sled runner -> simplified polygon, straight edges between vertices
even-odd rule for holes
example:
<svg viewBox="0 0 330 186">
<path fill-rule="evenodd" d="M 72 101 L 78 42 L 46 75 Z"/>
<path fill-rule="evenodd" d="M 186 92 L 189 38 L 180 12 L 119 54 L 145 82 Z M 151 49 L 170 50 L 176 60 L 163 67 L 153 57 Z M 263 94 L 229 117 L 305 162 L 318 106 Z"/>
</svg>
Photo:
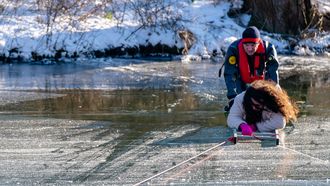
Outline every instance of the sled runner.
<svg viewBox="0 0 330 186">
<path fill-rule="evenodd" d="M 236 130 L 237 129 L 233 129 L 233 143 L 235 144 L 239 142 L 239 140 L 271 140 L 275 140 L 276 145 L 279 145 L 279 137 L 278 130 L 276 130 L 273 132 L 255 132 L 251 135 L 253 136 L 242 135 L 242 133 L 241 132 Z"/>
</svg>

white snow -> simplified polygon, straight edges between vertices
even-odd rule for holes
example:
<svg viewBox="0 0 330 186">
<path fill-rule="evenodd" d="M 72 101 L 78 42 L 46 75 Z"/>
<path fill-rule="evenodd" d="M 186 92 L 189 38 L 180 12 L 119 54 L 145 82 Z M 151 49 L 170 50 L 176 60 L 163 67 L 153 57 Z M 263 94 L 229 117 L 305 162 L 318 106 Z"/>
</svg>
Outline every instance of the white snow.
<svg viewBox="0 0 330 186">
<path fill-rule="evenodd" d="M 316 5 L 321 14 L 325 14 L 330 12 L 330 1 L 328 0 L 313 0 L 316 2 L 314 2 Z"/>
<path fill-rule="evenodd" d="M 112 19 L 107 18 L 103 15 L 96 14 L 83 21 L 79 21 L 80 13 L 75 16 L 67 16 L 61 15 L 57 17 L 54 24 L 47 30 L 47 14 L 37 11 L 36 0 L 26 0 L 18 2 L 20 6 L 14 5 L 15 1 L 3 0 L 2 11 L 0 11 L 0 55 L 10 56 L 14 57 L 19 56 L 29 60 L 32 56 L 32 53 L 48 56 L 54 56 L 57 50 L 64 49 L 63 55 L 72 55 L 77 52 L 80 55 L 85 52 L 108 49 L 112 47 L 132 47 L 140 45 L 145 45 L 149 43 L 155 45 L 159 43 L 171 46 L 183 47 L 183 44 L 177 33 L 172 30 L 158 27 L 154 28 L 145 28 L 139 29 L 140 26 L 134 13 L 127 10 L 123 22 L 119 25 Z M 189 29 L 196 36 L 196 41 L 189 51 L 189 55 L 184 57 L 183 60 L 199 60 L 205 58 L 209 58 L 215 49 L 221 56 L 231 42 L 241 37 L 242 32 L 250 19 L 249 15 L 244 14 L 237 18 L 233 19 L 228 17 L 227 13 L 231 6 L 236 7 L 242 6 L 242 0 L 223 1 L 219 1 L 219 4 L 214 4 L 215 0 L 193 1 L 178 1 L 164 0 L 171 5 L 171 10 L 185 21 L 180 22 L 182 29 Z M 324 33 L 316 38 L 299 41 L 298 45 L 303 47 L 296 47 L 296 54 L 303 55 L 314 55 L 315 52 L 309 50 L 312 48 L 326 48 L 330 42 L 330 33 Z M 288 41 L 282 39 L 279 35 L 268 33 L 261 31 L 263 39 L 272 42 L 276 47 L 279 53 L 286 52 L 289 44 Z M 323 12 L 330 12 L 330 3 L 326 0 L 317 0 Z M 21 53 L 9 52 L 16 48 Z"/>
</svg>

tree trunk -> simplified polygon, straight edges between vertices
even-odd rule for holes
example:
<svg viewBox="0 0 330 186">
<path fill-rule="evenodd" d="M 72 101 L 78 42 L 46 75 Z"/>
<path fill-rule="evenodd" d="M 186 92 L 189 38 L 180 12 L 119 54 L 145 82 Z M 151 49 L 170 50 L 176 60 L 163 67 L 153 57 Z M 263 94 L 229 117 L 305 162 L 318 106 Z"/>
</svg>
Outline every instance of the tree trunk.
<svg viewBox="0 0 330 186">
<path fill-rule="evenodd" d="M 245 0 L 243 10 L 250 12 L 252 16 L 249 25 L 254 25 L 261 29 L 269 32 L 294 35 L 299 35 L 302 31 L 306 31 L 308 29 L 329 29 L 329 25 L 323 24 L 327 21 L 319 13 L 316 7 L 312 4 L 311 0 Z"/>
</svg>

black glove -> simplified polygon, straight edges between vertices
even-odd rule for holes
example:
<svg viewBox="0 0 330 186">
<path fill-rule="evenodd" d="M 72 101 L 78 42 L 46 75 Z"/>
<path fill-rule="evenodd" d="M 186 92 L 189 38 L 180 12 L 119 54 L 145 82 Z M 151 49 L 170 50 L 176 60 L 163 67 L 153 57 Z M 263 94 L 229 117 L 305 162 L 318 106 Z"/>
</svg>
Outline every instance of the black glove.
<svg viewBox="0 0 330 186">
<path fill-rule="evenodd" d="M 234 98 L 233 98 L 229 100 L 228 103 L 224 108 L 225 111 L 228 112 L 230 111 L 230 109 L 232 106 L 234 102 Z"/>
</svg>

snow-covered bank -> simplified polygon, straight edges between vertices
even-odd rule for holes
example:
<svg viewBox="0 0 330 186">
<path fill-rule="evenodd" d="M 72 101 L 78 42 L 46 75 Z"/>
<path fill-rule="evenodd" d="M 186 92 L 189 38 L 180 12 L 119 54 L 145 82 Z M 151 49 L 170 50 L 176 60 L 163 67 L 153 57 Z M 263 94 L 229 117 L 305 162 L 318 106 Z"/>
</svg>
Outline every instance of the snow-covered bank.
<svg viewBox="0 0 330 186">
<path fill-rule="evenodd" d="M 10 0 L 3 9 L 0 18 L 0 56 L 2 60 L 9 58 L 13 59 L 32 60 L 30 59 L 39 60 L 43 58 L 84 57 L 110 56 L 115 53 L 125 56 L 135 56 L 141 54 L 141 45 L 146 52 L 158 47 L 159 49 L 154 51 L 154 55 L 161 54 L 180 54 L 181 50 L 184 46 L 183 41 L 174 29 L 159 27 L 145 28 L 140 26 L 134 16 L 136 16 L 133 11 L 126 11 L 125 20 L 119 25 L 114 19 L 107 16 L 95 14 L 81 21 L 79 16 L 67 16 L 63 15 L 57 16 L 52 25 L 49 27 L 47 13 L 39 11 L 35 0 L 26 0 L 21 2 L 19 6 Z M 218 4 L 214 4 L 214 1 L 179 1 L 167 0 L 165 6 L 174 13 L 173 17 L 180 17 L 180 20 L 175 24 L 179 25 L 178 29 L 191 31 L 194 34 L 195 40 L 188 54 L 193 56 L 192 59 L 207 58 L 216 55 L 222 57 L 230 43 L 240 37 L 242 32 L 248 23 L 251 16 L 244 14 L 234 19 L 228 17 L 227 12 L 234 6 L 241 6 L 243 1 L 222 1 Z M 292 38 L 284 37 L 280 35 L 261 32 L 264 39 L 273 43 L 276 47 L 279 53 L 292 53 L 300 55 L 313 55 L 322 54 L 329 55 L 330 51 L 330 33 L 321 33 L 316 37 L 306 39 L 292 45 Z M 328 4 L 325 4 L 322 10 L 326 11 Z"/>
</svg>

